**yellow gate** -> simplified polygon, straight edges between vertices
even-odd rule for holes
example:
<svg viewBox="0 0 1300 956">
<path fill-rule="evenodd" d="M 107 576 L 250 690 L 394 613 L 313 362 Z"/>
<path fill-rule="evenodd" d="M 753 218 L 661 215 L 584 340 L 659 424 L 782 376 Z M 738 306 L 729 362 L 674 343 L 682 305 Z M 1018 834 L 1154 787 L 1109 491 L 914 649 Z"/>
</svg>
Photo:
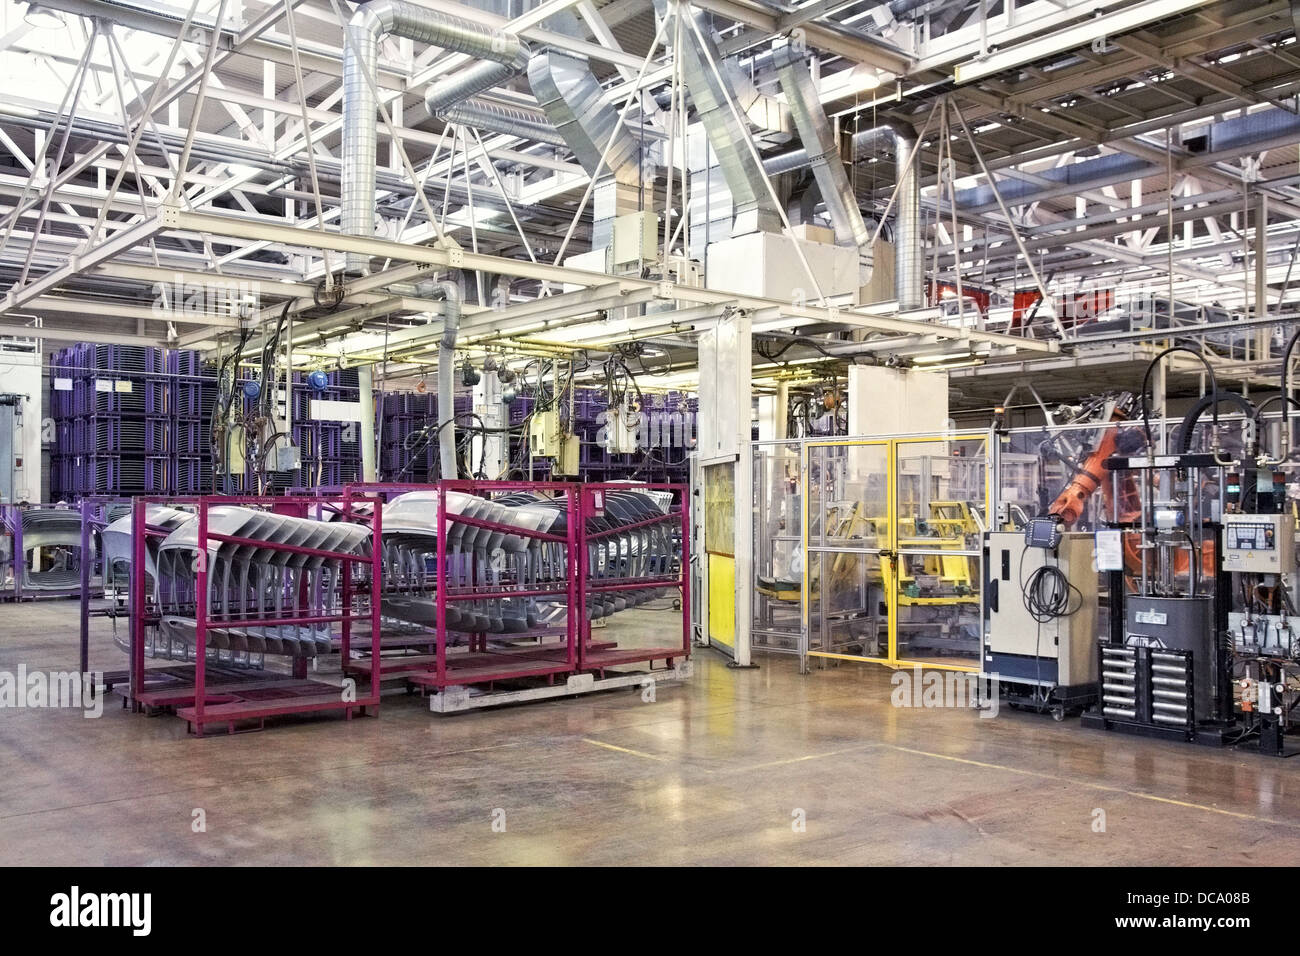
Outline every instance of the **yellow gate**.
<svg viewBox="0 0 1300 956">
<path fill-rule="evenodd" d="M 983 578 L 981 534 L 986 529 L 989 506 L 988 432 L 982 431 L 883 439 L 840 439 L 806 442 L 802 466 L 804 487 L 802 604 L 808 657 L 862 661 L 898 667 L 915 665 L 978 673 L 982 648 L 980 594 Z"/>
</svg>

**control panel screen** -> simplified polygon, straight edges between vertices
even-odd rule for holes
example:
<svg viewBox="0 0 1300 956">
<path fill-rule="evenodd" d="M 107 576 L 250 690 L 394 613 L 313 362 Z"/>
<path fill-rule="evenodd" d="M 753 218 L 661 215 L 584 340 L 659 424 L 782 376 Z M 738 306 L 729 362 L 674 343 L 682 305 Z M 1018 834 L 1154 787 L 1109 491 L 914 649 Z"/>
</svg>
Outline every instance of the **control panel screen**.
<svg viewBox="0 0 1300 956">
<path fill-rule="evenodd" d="M 1275 526 L 1270 523 L 1241 523 L 1235 522 L 1226 526 L 1226 547 L 1230 550 L 1271 551 L 1275 549 Z"/>
</svg>

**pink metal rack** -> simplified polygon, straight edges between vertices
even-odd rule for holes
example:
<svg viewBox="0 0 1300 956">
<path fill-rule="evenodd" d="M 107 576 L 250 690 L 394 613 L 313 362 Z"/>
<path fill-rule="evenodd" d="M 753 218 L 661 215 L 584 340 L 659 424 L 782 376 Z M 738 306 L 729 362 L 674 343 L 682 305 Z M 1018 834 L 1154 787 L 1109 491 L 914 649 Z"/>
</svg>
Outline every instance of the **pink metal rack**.
<svg viewBox="0 0 1300 956">
<path fill-rule="evenodd" d="M 352 572 L 355 566 L 380 567 L 383 508 L 373 507 L 367 516 L 354 512 L 365 495 L 354 495 L 344 503 L 342 520 L 360 520 L 372 525 L 371 554 L 366 556 L 278 542 L 254 541 L 209 530 L 209 517 L 212 507 L 242 506 L 307 518 L 311 499 L 256 497 L 135 498 L 133 505 L 133 553 L 130 594 L 131 648 L 130 701 L 133 711 L 172 707 L 198 737 L 209 725 L 220 724 L 232 733 L 239 722 L 257 721 L 260 728 L 267 717 L 340 709 L 349 720 L 354 712 L 378 713 L 379 683 L 372 681 L 366 692 L 345 693 L 342 687 L 306 678 L 306 658 L 294 657 L 293 675 L 232 675 L 221 668 L 218 684 L 209 683 L 206 649 L 209 631 L 240 627 L 339 624 L 345 648 L 349 647 L 357 594 Z M 208 597 L 208 545 L 214 542 L 241 544 L 338 562 L 342 596 L 337 609 L 311 614 L 312 597 L 300 589 L 288 614 L 245 620 L 210 613 Z M 145 522 L 148 504 L 194 505 L 197 525 L 195 584 L 195 653 L 193 666 L 167 667 L 156 674 L 145 669 L 144 640 L 145 628 L 159 622 L 159 609 L 150 606 L 145 573 L 147 539 L 166 537 L 167 529 L 150 526 Z M 371 651 L 377 657 L 380 645 L 380 602 L 370 601 Z"/>
<path fill-rule="evenodd" d="M 382 678 L 399 678 L 416 687 L 436 692 L 455 685 L 491 687 L 498 682 L 541 677 L 549 683 L 569 675 L 591 672 L 603 677 L 607 668 L 665 661 L 669 667 L 690 654 L 689 539 L 689 493 L 686 485 L 661 483 L 647 484 L 448 480 L 433 485 L 365 483 L 344 487 L 344 508 L 356 493 L 384 497 L 437 488 L 437 532 L 435 545 L 436 617 L 433 653 L 388 657 L 352 657 L 344 650 L 344 671 Z M 485 497 L 523 491 L 563 500 L 567 517 L 564 535 L 533 531 L 457 513 L 455 523 L 564 546 L 565 568 L 563 586 L 525 586 L 507 583 L 493 588 L 475 581 L 469 586 L 451 584 L 447 545 L 449 523 L 447 492 L 461 492 Z M 681 644 L 630 648 L 592 640 L 591 621 L 583 610 L 594 595 L 620 594 L 648 590 L 676 590 L 680 595 L 682 613 Z M 513 598 L 563 599 L 568 609 L 560 643 L 521 645 L 510 639 L 490 643 L 487 633 L 472 633 L 457 647 L 447 626 L 449 606 L 455 603 Z M 680 542 L 675 572 L 635 577 L 594 575 L 590 560 L 591 548 L 613 536 L 649 528 L 670 529 Z M 605 529 L 594 527 L 609 494 L 630 491 L 665 491 L 676 497 L 677 509 L 639 522 Z M 558 636 L 553 628 L 527 634 L 511 634 L 509 638 Z"/>
</svg>

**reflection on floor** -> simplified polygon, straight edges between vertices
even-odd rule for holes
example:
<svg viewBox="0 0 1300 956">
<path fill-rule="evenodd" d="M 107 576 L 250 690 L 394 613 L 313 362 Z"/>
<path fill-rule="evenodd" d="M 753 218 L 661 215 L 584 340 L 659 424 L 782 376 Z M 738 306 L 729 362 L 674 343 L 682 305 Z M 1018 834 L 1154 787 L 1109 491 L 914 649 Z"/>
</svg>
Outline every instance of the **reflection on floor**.
<svg viewBox="0 0 1300 956">
<path fill-rule="evenodd" d="M 732 671 L 713 651 L 701 650 L 689 684 L 660 687 L 651 703 L 634 690 L 448 717 L 429 714 L 417 697 L 386 697 L 379 719 L 308 718 L 250 734 L 189 740 L 180 721 L 130 716 L 112 701 L 101 719 L 85 720 L 78 711 L 0 709 L 0 864 L 580 863 L 847 864 L 1105 864 L 1290 863 L 1300 845 L 1300 764 L 1081 730 L 1077 725 L 1004 709 L 991 720 L 966 710 L 891 707 L 888 670 L 849 662 L 800 677 L 788 657 L 763 658 L 757 671 Z M 0 671 L 75 668 L 76 604 L 64 601 L 0 607 Z M 672 611 L 646 611 L 617 620 L 601 636 L 624 641 L 660 639 L 678 620 Z M 97 620 L 92 665 L 114 670 L 126 662 L 110 641 L 107 622 Z M 203 810 L 206 832 L 193 832 L 194 810 Z"/>
</svg>

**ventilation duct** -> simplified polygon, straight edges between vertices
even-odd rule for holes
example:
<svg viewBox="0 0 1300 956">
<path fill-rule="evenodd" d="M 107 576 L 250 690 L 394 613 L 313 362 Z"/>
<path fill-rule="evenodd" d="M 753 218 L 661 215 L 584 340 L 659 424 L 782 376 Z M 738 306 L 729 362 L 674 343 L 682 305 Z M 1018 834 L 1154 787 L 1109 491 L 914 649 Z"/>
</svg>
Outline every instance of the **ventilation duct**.
<svg viewBox="0 0 1300 956">
<path fill-rule="evenodd" d="M 899 311 L 917 310 L 924 306 L 924 277 L 921 247 L 919 178 L 916 173 L 920 157 L 909 163 L 918 140 L 914 130 L 903 124 L 893 126 L 895 134 L 895 163 L 898 180 L 895 226 L 895 290 Z"/>
<path fill-rule="evenodd" d="M 762 166 L 748 147 L 749 132 L 737 117 L 727 99 L 731 92 L 722 81 L 722 58 L 713 40 L 710 24 L 698 10 L 688 6 L 678 5 L 676 15 L 691 20 L 682 24 L 682 47 L 674 52 L 681 61 L 686 86 L 730 192 L 734 215 L 731 235 L 738 236 L 757 231 L 775 232 L 780 230 L 780 214 L 767 189 Z M 662 17 L 667 15 L 667 0 L 655 0 L 656 12 Z"/>
<path fill-rule="evenodd" d="M 436 81 L 426 90 L 425 105 L 430 114 L 437 117 L 454 105 L 492 88 L 520 74 L 526 69 L 529 57 L 529 49 L 518 37 L 498 31 L 494 32 L 503 39 L 501 43 L 493 43 L 494 52 L 500 45 L 499 62 L 480 62 L 454 75 Z"/>
<path fill-rule="evenodd" d="M 800 148 L 763 158 L 763 166 L 769 177 L 805 168 L 811 165 L 809 153 L 805 148 Z M 859 131 L 852 136 L 852 149 L 854 156 L 874 140 L 889 137 L 892 146 L 893 132 L 889 127 L 876 127 Z"/>
<path fill-rule="evenodd" d="M 619 113 L 608 99 L 584 60 L 551 49 L 533 56 L 528 67 L 529 84 L 547 119 L 560 135 L 589 175 L 595 176 L 601 171 L 603 155 L 605 168 L 625 182 L 636 183 L 639 177 L 639 144 L 620 120 Z"/>
<path fill-rule="evenodd" d="M 445 121 L 505 135 L 516 136 L 553 146 L 563 146 L 567 145 L 561 134 L 550 123 L 543 112 L 530 108 L 493 103 L 482 98 L 474 98 L 444 109 L 440 115 Z"/>
<path fill-rule="evenodd" d="M 832 222 L 837 242 L 856 246 L 859 251 L 863 285 L 869 280 L 872 264 L 871 233 L 861 214 L 854 191 L 840 156 L 836 135 L 821 105 L 805 60 L 806 52 L 801 39 L 797 34 L 774 49 L 774 63 L 791 115 L 808 155 L 814 176 Z"/>
<path fill-rule="evenodd" d="M 641 178 L 640 145 L 621 120 L 619 112 L 607 97 L 584 59 L 554 50 L 546 50 L 534 56 L 528 66 L 529 83 L 547 119 L 571 150 L 585 171 L 597 181 L 594 190 L 592 249 L 608 246 L 612 236 L 612 222 L 618 213 L 620 191 L 637 186 Z"/>
<path fill-rule="evenodd" d="M 524 69 L 530 51 L 516 36 L 458 17 L 433 11 L 402 0 L 373 0 L 356 11 L 346 28 L 343 71 L 342 230 L 345 235 L 373 237 L 377 154 L 377 78 L 378 42 L 383 35 L 394 35 L 484 61 L 433 85 L 428 94 L 444 109 L 456 103 L 455 98 L 477 93 Z M 368 257 L 358 253 L 347 254 L 347 270 L 354 274 L 368 272 Z"/>
</svg>

